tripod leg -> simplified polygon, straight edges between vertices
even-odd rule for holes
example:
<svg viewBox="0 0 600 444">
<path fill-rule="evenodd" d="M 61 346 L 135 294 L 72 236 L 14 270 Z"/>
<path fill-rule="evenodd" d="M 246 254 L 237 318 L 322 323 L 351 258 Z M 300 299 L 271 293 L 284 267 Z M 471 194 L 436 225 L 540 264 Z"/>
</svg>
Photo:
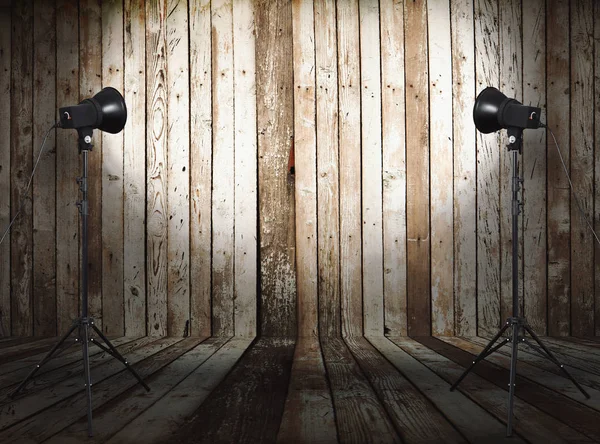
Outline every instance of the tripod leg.
<svg viewBox="0 0 600 444">
<path fill-rule="evenodd" d="M 512 347 L 510 372 L 509 391 L 508 419 L 507 424 L 507 437 L 512 436 L 513 419 L 514 399 L 515 384 L 517 365 L 518 343 L 519 326 L 517 323 L 513 323 L 512 328 Z"/>
<path fill-rule="evenodd" d="M 83 345 L 82 349 L 83 351 L 84 373 L 87 401 L 88 436 L 93 437 L 92 424 L 92 397 L 91 388 L 92 384 L 91 377 L 89 361 L 89 324 L 90 323 L 86 322 L 83 327 Z"/>
<path fill-rule="evenodd" d="M 463 379 L 468 375 L 478 362 L 482 360 L 486 357 L 491 353 L 499 348 L 504 345 L 508 341 L 504 341 L 492 349 L 496 342 L 506 330 L 506 329 L 511 325 L 507 322 L 499 331 L 476 358 L 472 363 L 463 373 L 455 383 L 451 386 L 450 391 L 454 391 Z"/>
<path fill-rule="evenodd" d="M 104 342 L 110 350 L 110 354 L 123 363 L 126 367 L 138 381 L 146 390 L 146 391 L 150 391 L 150 389 L 147 385 L 133 368 L 129 364 L 129 363 L 118 351 L 110 342 L 105 336 L 96 326 L 92 324 L 93 329 Z M 99 345 L 98 341 L 96 344 Z"/>
<path fill-rule="evenodd" d="M 557 366 L 564 374 L 578 389 L 586 398 L 586 399 L 590 399 L 590 396 L 581 386 L 571 375 L 552 353 L 541 341 L 539 338 L 528 325 L 524 325 L 525 330 L 526 330 L 541 348 L 546 354 L 545 358 L 547 358 Z M 525 341 L 530 347 L 535 348 L 526 341 Z"/>
<path fill-rule="evenodd" d="M 32 379 L 37 372 L 52 356 L 56 351 L 78 326 L 78 322 L 74 322 L 70 329 L 66 332 L 50 351 L 46 355 L 31 371 L 25 379 L 21 383 L 9 396 L 13 398 L 24 388 L 28 381 Z"/>
</svg>

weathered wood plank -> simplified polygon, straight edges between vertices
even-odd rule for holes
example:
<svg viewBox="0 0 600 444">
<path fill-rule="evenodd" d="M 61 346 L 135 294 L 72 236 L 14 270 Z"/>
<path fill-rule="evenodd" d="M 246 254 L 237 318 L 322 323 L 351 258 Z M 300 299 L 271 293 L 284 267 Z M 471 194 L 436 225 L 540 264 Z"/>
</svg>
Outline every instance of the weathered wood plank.
<svg viewBox="0 0 600 444">
<path fill-rule="evenodd" d="M 406 238 L 406 149 L 405 139 L 406 135 L 405 116 L 405 80 L 403 75 L 398 75 L 398 70 L 404 68 L 404 33 L 397 30 L 404 30 L 404 3 L 385 0 L 380 2 L 381 32 L 382 132 L 383 202 L 383 222 L 384 276 L 383 288 L 384 294 L 384 335 L 407 335 Z"/>
<path fill-rule="evenodd" d="M 429 100 L 428 81 L 427 6 L 425 1 L 405 2 L 405 12 L 406 16 L 404 32 L 406 37 L 405 45 L 406 63 L 405 77 L 406 81 L 406 114 L 411 116 L 411 124 L 406 128 L 407 198 L 407 289 L 408 331 L 409 336 L 431 334 L 431 276 L 430 251 L 431 245 L 430 228 L 429 122 L 427 104 Z"/>
<path fill-rule="evenodd" d="M 362 231 L 363 317 L 364 333 L 372 335 L 384 335 L 383 264 L 382 175 L 381 103 L 381 68 L 380 64 L 379 3 L 374 0 L 359 0 L 360 34 L 360 62 L 361 75 L 360 80 L 361 102 L 362 180 Z"/>
<path fill-rule="evenodd" d="M 190 215 L 189 192 L 189 153 L 190 149 L 189 132 L 189 80 L 188 1 L 167 1 L 167 12 L 166 25 L 168 96 L 167 133 L 167 152 L 168 166 L 167 170 L 168 246 L 167 255 L 168 259 L 167 330 L 169 335 L 184 336 L 189 327 L 190 308 L 189 275 L 189 221 Z"/>
<path fill-rule="evenodd" d="M 570 334 L 571 319 L 570 290 L 571 286 L 570 265 L 570 216 L 569 212 L 570 198 L 569 185 L 552 138 L 549 135 L 547 143 L 547 229 L 548 257 L 547 261 L 548 279 L 548 334 L 552 336 L 566 336 Z M 565 0 L 548 0 L 547 5 L 546 27 L 553 31 L 547 33 L 547 82 L 546 93 L 548 114 L 547 125 L 553 131 L 560 146 L 565 163 L 569 166 L 570 158 L 569 142 L 570 135 L 569 40 L 570 36 L 569 19 L 569 2 Z"/>
<path fill-rule="evenodd" d="M 1 74 L 0 79 L 0 133 L 5 135 L 0 140 L 0 189 L 6 190 L 10 188 L 11 163 L 10 158 L 11 148 L 11 99 L 11 77 L 12 67 L 11 34 L 12 29 L 11 18 L 11 11 L 9 5 L 2 5 L 0 12 L 0 70 Z M 0 337 L 11 336 L 11 295 L 10 248 L 10 238 L 8 234 L 0 246 L 0 294 Z M 0 193 L 0 226 L 2 231 L 1 235 L 4 235 L 4 231 L 9 224 L 11 219 L 10 198 L 10 193 Z"/>
<path fill-rule="evenodd" d="M 190 152 L 190 203 L 191 207 L 190 222 L 190 278 L 191 334 L 198 336 L 211 335 L 211 286 L 212 190 L 212 97 L 211 30 L 210 0 L 193 1 L 189 6 L 190 72 L 190 139 L 195 147 Z"/>
<path fill-rule="evenodd" d="M 299 337 L 296 345 L 290 379 L 283 415 L 276 442 L 283 444 L 295 441 L 325 444 L 338 442 L 333 405 L 319 341 L 316 337 Z"/>
<path fill-rule="evenodd" d="M 547 249 L 546 236 L 547 232 L 546 195 L 546 131 L 524 131 L 523 168 L 523 276 L 523 312 L 536 334 L 545 335 L 547 331 L 547 269 L 546 265 Z M 546 21 L 546 5 L 543 0 L 523 2 L 522 20 L 523 32 L 523 104 L 539 107 L 546 112 Z M 543 116 L 545 122 L 548 116 Z"/>
<path fill-rule="evenodd" d="M 361 174 L 360 85 L 359 22 L 357 0 L 337 1 L 337 21 L 338 77 L 339 136 L 340 224 L 340 294 L 342 329 L 343 335 L 362 335 L 362 270 L 361 209 L 361 184 L 357 179 Z"/>
<path fill-rule="evenodd" d="M 451 31 L 453 88 L 454 194 L 454 259 L 455 333 L 465 335 L 475 335 L 477 326 L 477 290 L 476 269 L 477 265 L 476 246 L 477 242 L 476 229 L 476 194 L 477 190 L 476 177 L 477 172 L 475 131 L 472 124 L 473 91 L 475 90 L 475 53 L 473 7 L 473 0 L 451 0 Z"/>
<path fill-rule="evenodd" d="M 403 443 L 437 443 L 441 442 L 456 443 L 467 443 L 465 439 L 425 396 L 421 393 L 382 356 L 378 352 L 365 338 L 358 338 L 348 337 L 345 341 L 361 369 L 373 387 L 395 426 L 397 430 L 401 430 Z"/>
<path fill-rule="evenodd" d="M 234 338 L 229 341 L 185 379 L 154 404 L 138 416 L 109 440 L 110 444 L 125 443 L 140 440 L 150 443 L 154 442 L 158 443 L 163 442 L 165 438 L 174 439 L 173 435 L 179 431 L 186 421 L 225 377 L 251 343 L 252 339 L 244 338 Z"/>
<path fill-rule="evenodd" d="M 146 119 L 147 123 L 146 134 L 146 203 L 147 219 L 146 238 L 147 296 L 147 333 L 153 336 L 164 336 L 167 332 L 167 231 L 168 224 L 167 211 L 167 101 L 168 91 L 166 65 L 165 0 L 146 2 L 146 89 L 147 93 L 146 108 Z"/>
<path fill-rule="evenodd" d="M 22 356 L 26 354 L 34 354 L 42 350 L 49 350 L 54 343 L 56 342 L 56 338 L 49 338 L 23 344 L 18 344 L 7 347 L 0 350 L 0 364 L 4 364 L 12 361 L 18 356 Z M 35 352 L 31 353 L 32 349 Z"/>
<path fill-rule="evenodd" d="M 295 219 L 294 196 L 294 180 L 287 173 L 290 151 L 293 146 L 294 123 L 293 94 L 292 37 L 292 9 L 289 1 L 282 0 L 276 1 L 261 0 L 256 7 L 256 58 L 259 62 L 256 67 L 257 98 L 259 207 L 261 300 L 260 304 L 261 332 L 266 335 L 296 336 L 296 249 L 294 223 Z"/>
<path fill-rule="evenodd" d="M 56 197 L 57 232 L 56 239 L 57 331 L 61 334 L 67 331 L 79 313 L 79 215 L 76 203 L 79 199 L 79 188 L 75 178 L 81 176 L 80 159 L 77 153 L 77 132 L 69 130 L 57 131 L 56 146 L 57 146 Z M 56 7 L 57 70 L 56 103 L 57 107 L 79 104 L 79 92 L 78 83 L 72 80 L 79 78 L 79 60 L 78 11 L 77 5 L 67 0 L 57 0 Z"/>
<path fill-rule="evenodd" d="M 500 323 L 500 222 L 499 218 L 500 192 L 500 171 L 499 167 L 500 153 L 499 136 L 495 133 L 484 135 L 477 132 L 477 239 L 477 332 L 496 331 Z M 476 92 L 478 93 L 486 87 L 499 85 L 499 70 L 500 60 L 499 55 L 498 6 L 496 0 L 475 0 L 475 66 Z"/>
<path fill-rule="evenodd" d="M 33 334 L 33 309 L 32 305 L 33 287 L 33 238 L 32 223 L 33 217 L 32 190 L 27 188 L 33 165 L 32 159 L 33 143 L 33 6 L 32 0 L 26 0 L 15 5 L 12 11 L 12 42 L 11 55 L 12 61 L 10 102 L 11 106 L 11 123 L 10 127 L 11 139 L 10 167 L 11 175 L 10 197 L 11 201 L 11 218 L 21 211 L 11 230 L 10 244 L 12 296 L 11 301 L 11 331 L 13 335 L 27 336 Z"/>
<path fill-rule="evenodd" d="M 586 109 L 594 93 L 593 72 L 593 28 L 593 1 L 583 0 L 571 4 L 571 56 L 570 60 L 571 102 L 571 126 L 570 141 L 571 145 L 570 170 L 575 196 L 571 200 L 571 334 L 582 336 L 593 336 L 595 332 L 594 315 L 594 240 L 584 218 L 589 220 L 593 217 L 594 153 L 594 114 Z M 575 200 L 579 201 L 580 209 Z"/>
<path fill-rule="evenodd" d="M 316 100 L 314 22 L 313 1 L 301 0 L 292 2 L 293 47 L 294 69 L 293 77 L 294 85 L 294 146 L 295 174 L 296 237 L 297 283 L 298 305 L 298 336 L 318 336 L 319 305 L 318 292 L 317 212 L 316 129 L 315 114 Z"/>
<path fill-rule="evenodd" d="M 102 232 L 102 171 L 103 165 L 102 138 L 97 131 L 93 141 L 93 150 L 90 154 L 88 188 L 89 207 L 88 226 L 88 305 L 89 315 L 94 318 L 95 323 L 98 328 L 102 329 L 102 286 L 103 282 L 102 269 L 103 255 Z M 93 96 L 102 89 L 102 8 L 100 0 L 84 0 L 79 3 L 79 60 L 80 67 L 79 90 L 79 100 L 84 100 Z"/>
<path fill-rule="evenodd" d="M 340 442 L 364 443 L 374 439 L 381 443 L 394 442 L 401 442 L 401 438 L 396 430 L 390 417 L 344 342 L 341 338 L 323 338 L 322 343 L 323 356 L 329 379 L 335 412 L 338 431 L 338 438 Z M 383 336 L 378 333 L 374 336 Z"/>
<path fill-rule="evenodd" d="M 594 202 L 594 219 L 596 231 L 598 231 L 599 224 L 597 223 L 598 219 L 596 216 L 600 210 L 600 194 L 598 191 L 600 188 L 600 174 L 596 173 L 600 170 L 600 69 L 600 26 L 596 24 L 600 23 L 600 4 L 594 1 L 593 5 L 594 9 L 593 13 L 594 31 L 594 88 L 595 105 L 594 126 L 595 131 L 594 138 L 595 155 L 594 166 L 594 189 L 596 190 Z M 595 335 L 600 337 L 600 247 L 595 243 L 595 261 L 594 276 L 595 284 L 594 288 L 595 298 L 595 311 L 594 315 L 595 323 Z"/>
<path fill-rule="evenodd" d="M 35 197 L 33 203 L 33 233 L 32 237 L 33 253 L 33 333 L 37 336 L 56 336 L 56 263 L 55 259 L 56 247 L 56 158 L 55 130 L 48 135 L 33 185 L 32 192 Z M 55 121 L 56 107 L 56 10 L 53 4 L 37 0 L 33 3 L 33 121 L 33 159 L 37 162 L 44 136 Z"/>
<path fill-rule="evenodd" d="M 145 335 L 147 330 L 146 315 L 146 297 L 145 236 L 146 220 L 145 207 L 146 201 L 145 184 L 146 164 L 142 160 L 146 155 L 146 114 L 145 105 L 146 101 L 145 38 L 145 8 L 142 3 L 131 0 L 125 0 L 124 7 L 125 30 L 124 39 L 125 64 L 124 69 L 124 97 L 127 104 L 129 125 L 126 125 L 124 137 L 124 261 L 124 332 L 126 336 Z"/>
<path fill-rule="evenodd" d="M 435 335 L 452 335 L 455 331 L 453 263 L 453 217 L 449 217 L 453 212 L 453 121 L 452 94 L 451 29 L 449 0 L 429 0 L 427 4 L 427 21 L 429 53 L 429 82 L 430 156 L 435 162 L 431 169 L 430 185 L 431 261 L 431 332 Z"/>
<path fill-rule="evenodd" d="M 506 428 L 484 408 L 480 406 L 461 393 L 450 393 L 448 389 L 448 383 L 432 371 L 389 340 L 384 338 L 367 338 L 373 345 L 387 359 L 433 403 L 470 442 L 508 443 L 513 441 L 524 442 L 518 437 L 506 438 Z"/>
<path fill-rule="evenodd" d="M 257 225 L 257 183 L 256 178 L 257 164 L 256 89 L 255 76 L 256 72 L 255 59 L 255 4 L 251 0 L 234 1 L 233 8 L 234 71 L 235 133 L 235 225 L 234 304 L 234 330 L 236 336 L 255 337 L 257 333 Z"/>
</svg>

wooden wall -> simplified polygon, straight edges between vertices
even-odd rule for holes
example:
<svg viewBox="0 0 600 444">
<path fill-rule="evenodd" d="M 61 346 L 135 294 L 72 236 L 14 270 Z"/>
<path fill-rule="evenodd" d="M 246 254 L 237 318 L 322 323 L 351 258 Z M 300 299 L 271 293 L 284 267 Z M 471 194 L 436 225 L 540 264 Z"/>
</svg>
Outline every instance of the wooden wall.
<svg viewBox="0 0 600 444">
<path fill-rule="evenodd" d="M 504 132 L 484 135 L 475 132 L 471 112 L 476 94 L 489 84 L 524 103 L 543 107 L 543 118 L 555 133 L 584 211 L 598 228 L 600 211 L 600 37 L 600 4 L 591 0 L 314 0 L 208 0 L 14 1 L 2 1 L 0 15 L 0 190 L 0 226 L 4 227 L 23 201 L 23 212 L 0 249 L 0 335 L 52 335 L 62 332 L 78 313 L 79 262 L 78 189 L 74 179 L 80 172 L 74 131 L 52 131 L 30 191 L 24 193 L 41 141 L 59 106 L 73 104 L 110 85 L 124 92 L 129 111 L 127 127 L 118 136 L 96 132 L 91 160 L 90 311 L 106 333 L 113 335 L 302 335 L 471 335 L 493 332 L 511 312 L 511 173 Z M 555 335 L 600 335 L 600 253 L 571 193 L 551 136 L 542 130 L 525 131 L 523 212 L 520 235 L 520 297 L 525 314 L 537 333 Z"/>
</svg>

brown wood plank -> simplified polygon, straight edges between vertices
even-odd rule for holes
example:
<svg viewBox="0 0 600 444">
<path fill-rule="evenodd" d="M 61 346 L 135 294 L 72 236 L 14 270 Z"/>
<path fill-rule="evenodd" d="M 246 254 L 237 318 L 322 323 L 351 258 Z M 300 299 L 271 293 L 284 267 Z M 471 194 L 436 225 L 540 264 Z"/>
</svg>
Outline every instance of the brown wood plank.
<svg viewBox="0 0 600 444">
<path fill-rule="evenodd" d="M 244 338 L 232 338 L 202 365 L 159 400 L 134 419 L 109 440 L 111 444 L 121 443 L 125 444 L 137 441 L 161 443 L 170 440 L 173 436 L 216 387 L 226 376 L 251 343 L 252 339 Z"/>
<path fill-rule="evenodd" d="M 516 396 L 533 405 L 543 411 L 582 433 L 591 439 L 600 440 L 600 429 L 596 426 L 600 420 L 600 412 L 589 409 L 581 404 L 521 376 L 517 372 L 516 381 Z M 447 344 L 435 338 L 421 337 L 416 340 L 424 345 L 465 367 L 469 366 L 473 359 L 473 355 L 455 347 Z M 485 361 L 481 361 L 474 367 L 473 372 L 502 388 L 506 388 L 509 378 L 509 372 Z"/>
<path fill-rule="evenodd" d="M 56 336 L 56 264 L 55 260 L 56 246 L 56 156 L 55 131 L 49 133 L 33 184 L 32 192 L 35 197 L 33 204 L 33 322 L 33 333 L 37 336 Z M 33 157 L 36 161 L 40 153 L 40 148 L 45 135 L 55 121 L 56 106 L 56 11 L 53 3 L 36 0 L 33 6 L 34 18 L 33 29 L 34 33 L 33 100 Z"/>
<path fill-rule="evenodd" d="M 57 338 L 47 338 L 23 344 L 18 344 L 7 347 L 0 350 L 0 365 L 7 363 L 26 356 L 38 353 L 44 350 L 48 350 L 57 342 Z"/>
<path fill-rule="evenodd" d="M 250 443 L 263 442 L 273 442 L 276 438 L 283 412 L 287 387 L 289 382 L 294 350 L 294 341 L 290 339 L 263 338 L 256 341 L 222 384 L 212 392 L 207 399 L 190 418 L 180 431 L 173 436 L 172 440 L 184 442 L 191 440 L 207 443 L 220 442 Z M 228 409 L 222 409 L 225 404 Z"/>
<path fill-rule="evenodd" d="M 427 14 L 427 6 L 424 0 L 405 2 L 405 48 L 406 66 L 405 70 L 406 92 L 406 113 L 410 118 L 410 125 L 406 127 L 407 197 L 407 291 L 408 335 L 413 336 L 431 334 L 431 309 L 430 250 L 431 246 L 430 229 L 430 182 L 429 159 L 429 124 L 427 104 L 429 100 L 428 79 Z"/>
<path fill-rule="evenodd" d="M 48 438 L 77 421 L 86 416 L 86 410 L 87 400 L 85 396 L 56 397 L 56 387 L 53 392 L 48 393 L 47 398 L 51 404 L 44 410 L 37 415 L 28 418 L 1 432 L 0 438 L 7 440 L 13 439 L 42 441 Z M 172 362 L 197 344 L 198 338 L 191 338 L 183 339 L 169 338 L 158 340 L 130 356 L 137 355 L 132 359 L 128 359 L 130 363 L 136 362 L 135 368 L 142 378 L 146 378 Z M 96 407 L 102 405 L 138 383 L 136 379 L 130 374 L 125 375 L 126 370 L 122 363 L 115 360 L 104 368 L 105 372 L 97 372 L 96 376 L 92 375 L 94 384 L 92 398 Z M 76 384 L 77 388 L 72 387 L 74 384 L 72 380 L 69 384 L 73 393 L 85 391 L 82 383 Z M 40 392 L 33 397 L 37 404 L 42 398 Z M 115 367 L 109 372 L 108 367 Z"/>
<path fill-rule="evenodd" d="M 570 335 L 571 317 L 570 291 L 571 287 L 570 264 L 570 217 L 569 208 L 570 196 L 569 185 L 551 135 L 547 139 L 547 231 L 548 253 L 547 265 L 548 271 L 548 334 L 552 336 L 566 336 Z M 548 113 L 547 118 L 547 125 L 553 131 L 560 146 L 565 163 L 569 166 L 570 158 L 569 143 L 570 135 L 569 37 L 569 0 L 548 0 L 547 5 L 546 27 L 553 32 L 547 32 L 547 85 L 546 92 Z"/>
<path fill-rule="evenodd" d="M 600 174 L 596 173 L 600 170 L 600 71 L 600 25 L 600 4 L 597 2 L 593 2 L 594 44 L 594 90 L 595 103 L 594 128 L 595 132 L 594 137 L 595 156 L 594 165 L 594 187 L 595 191 L 594 208 L 594 220 L 597 232 L 599 227 L 596 216 L 600 208 L 600 193 L 597 192 L 600 188 Z M 595 325 L 595 335 L 600 337 L 600 249 L 598 244 L 594 243 L 595 251 L 594 283 L 595 301 L 595 311 L 594 315 Z"/>
<path fill-rule="evenodd" d="M 345 341 L 362 371 L 367 378 L 402 438 L 403 443 L 466 443 L 467 441 L 425 396 L 409 381 L 401 374 L 364 338 L 347 337 Z"/>
<path fill-rule="evenodd" d="M 340 292 L 342 327 L 343 335 L 359 335 L 363 334 L 362 323 L 362 287 L 361 184 L 356 178 L 360 176 L 361 162 L 360 109 L 360 73 L 358 0 L 347 0 L 336 3 L 337 9 L 338 89 L 339 105 L 339 146 L 344 148 L 339 150 L 340 205 Z"/>
<path fill-rule="evenodd" d="M 167 206 L 167 157 L 167 115 L 166 52 L 165 19 L 166 7 L 165 0 L 146 2 L 146 84 L 147 98 L 146 103 L 147 139 L 146 158 L 147 182 L 146 186 L 147 238 L 146 244 L 147 280 L 147 334 L 154 336 L 165 336 L 167 332 L 167 230 L 168 223 Z"/>
<path fill-rule="evenodd" d="M 11 106 L 11 124 L 10 128 L 11 138 L 10 168 L 11 174 L 11 219 L 21 208 L 21 212 L 11 229 L 11 295 L 11 334 L 19 336 L 33 335 L 33 311 L 32 300 L 33 292 L 33 224 L 32 189 L 26 190 L 32 169 L 33 137 L 32 119 L 33 113 L 33 0 L 25 0 L 14 5 L 12 12 L 12 40 L 11 57 L 12 61 L 10 102 Z"/>
<path fill-rule="evenodd" d="M 514 433 L 529 442 L 594 442 L 577 431 L 543 412 L 536 406 L 531 405 L 516 397 L 514 406 L 515 422 L 513 429 Z M 459 386 L 459 391 L 483 407 L 500 421 L 506 424 L 507 412 L 507 393 L 504 387 L 500 388 L 472 372 Z M 464 368 L 434 351 L 409 338 L 392 338 L 397 345 L 441 377 L 448 383 L 448 387 L 458 379 L 463 372 Z"/>
<path fill-rule="evenodd" d="M 31 342 L 38 341 L 39 339 L 40 338 L 31 336 L 27 337 L 13 337 L 7 336 L 9 337 L 5 337 L 0 340 L 0 349 L 17 345 L 24 344 Z"/>
<path fill-rule="evenodd" d="M 461 393 L 452 393 L 448 390 L 449 384 L 424 365 L 386 338 L 368 338 L 375 348 L 398 369 L 405 378 L 415 385 L 417 389 L 433 403 L 440 411 L 466 438 L 470 442 L 476 443 L 480 442 L 493 443 L 524 442 L 518 437 L 506 437 L 506 428 L 488 411 Z"/>
<path fill-rule="evenodd" d="M 102 180 L 102 138 L 97 131 L 93 140 L 93 150 L 90 154 L 88 188 L 89 207 L 88 232 L 88 310 L 98 327 L 102 328 L 103 313 L 102 308 L 102 192 L 103 185 Z M 82 0 L 79 4 L 79 27 L 80 31 L 79 42 L 80 73 L 79 84 L 79 100 L 83 100 L 93 96 L 102 89 L 102 13 L 100 0 Z M 132 109 L 131 103 L 127 102 L 128 111 Z"/>
<path fill-rule="evenodd" d="M 335 419 L 335 414 L 319 341 L 316 337 L 299 337 L 296 345 L 290 379 L 283 415 L 276 442 L 283 444 L 296 441 L 310 443 L 321 444 L 338 443 Z"/>
<path fill-rule="evenodd" d="M 287 171 L 290 151 L 293 146 L 293 97 L 292 32 L 292 7 L 288 0 L 262 0 L 256 3 L 256 67 L 258 146 L 259 225 L 260 247 L 260 331 L 265 335 L 276 335 L 292 337 L 296 336 L 296 286 L 295 263 L 296 251 L 295 232 L 294 181 Z"/>
<path fill-rule="evenodd" d="M 388 413 L 344 342 L 341 338 L 322 338 L 322 348 L 325 365 L 329 379 L 335 411 L 339 442 L 363 443 L 373 440 L 382 443 L 392 442 L 397 443 L 402 442 L 399 432 L 395 429 L 394 424 Z"/>
</svg>

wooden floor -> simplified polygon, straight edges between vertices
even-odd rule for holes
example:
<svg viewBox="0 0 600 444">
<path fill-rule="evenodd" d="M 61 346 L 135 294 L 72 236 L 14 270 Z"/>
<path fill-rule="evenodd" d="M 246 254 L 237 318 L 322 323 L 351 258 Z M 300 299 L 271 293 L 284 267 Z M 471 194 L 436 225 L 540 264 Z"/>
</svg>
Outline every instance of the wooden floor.
<svg viewBox="0 0 600 444">
<path fill-rule="evenodd" d="M 67 443 L 90 442 L 130 443 L 333 443 L 337 442 L 476 443 L 512 442 L 517 443 L 600 442 L 600 339 L 542 339 L 592 396 L 587 401 L 567 379 L 558 375 L 557 367 L 524 345 L 520 346 L 515 406 L 515 437 L 505 438 L 508 373 L 510 350 L 507 346 L 494 353 L 463 381 L 455 393 L 448 389 L 487 342 L 481 338 L 359 338 L 299 339 L 261 338 L 254 340 L 238 338 L 119 338 L 112 341 L 151 387 L 147 393 L 119 361 L 92 345 L 91 360 L 93 382 L 94 438 L 87 438 L 86 412 L 80 347 L 77 343 L 43 366 L 34 381 L 14 400 L 8 396 L 57 340 L 53 339 L 0 339 L 0 443 Z"/>
</svg>

